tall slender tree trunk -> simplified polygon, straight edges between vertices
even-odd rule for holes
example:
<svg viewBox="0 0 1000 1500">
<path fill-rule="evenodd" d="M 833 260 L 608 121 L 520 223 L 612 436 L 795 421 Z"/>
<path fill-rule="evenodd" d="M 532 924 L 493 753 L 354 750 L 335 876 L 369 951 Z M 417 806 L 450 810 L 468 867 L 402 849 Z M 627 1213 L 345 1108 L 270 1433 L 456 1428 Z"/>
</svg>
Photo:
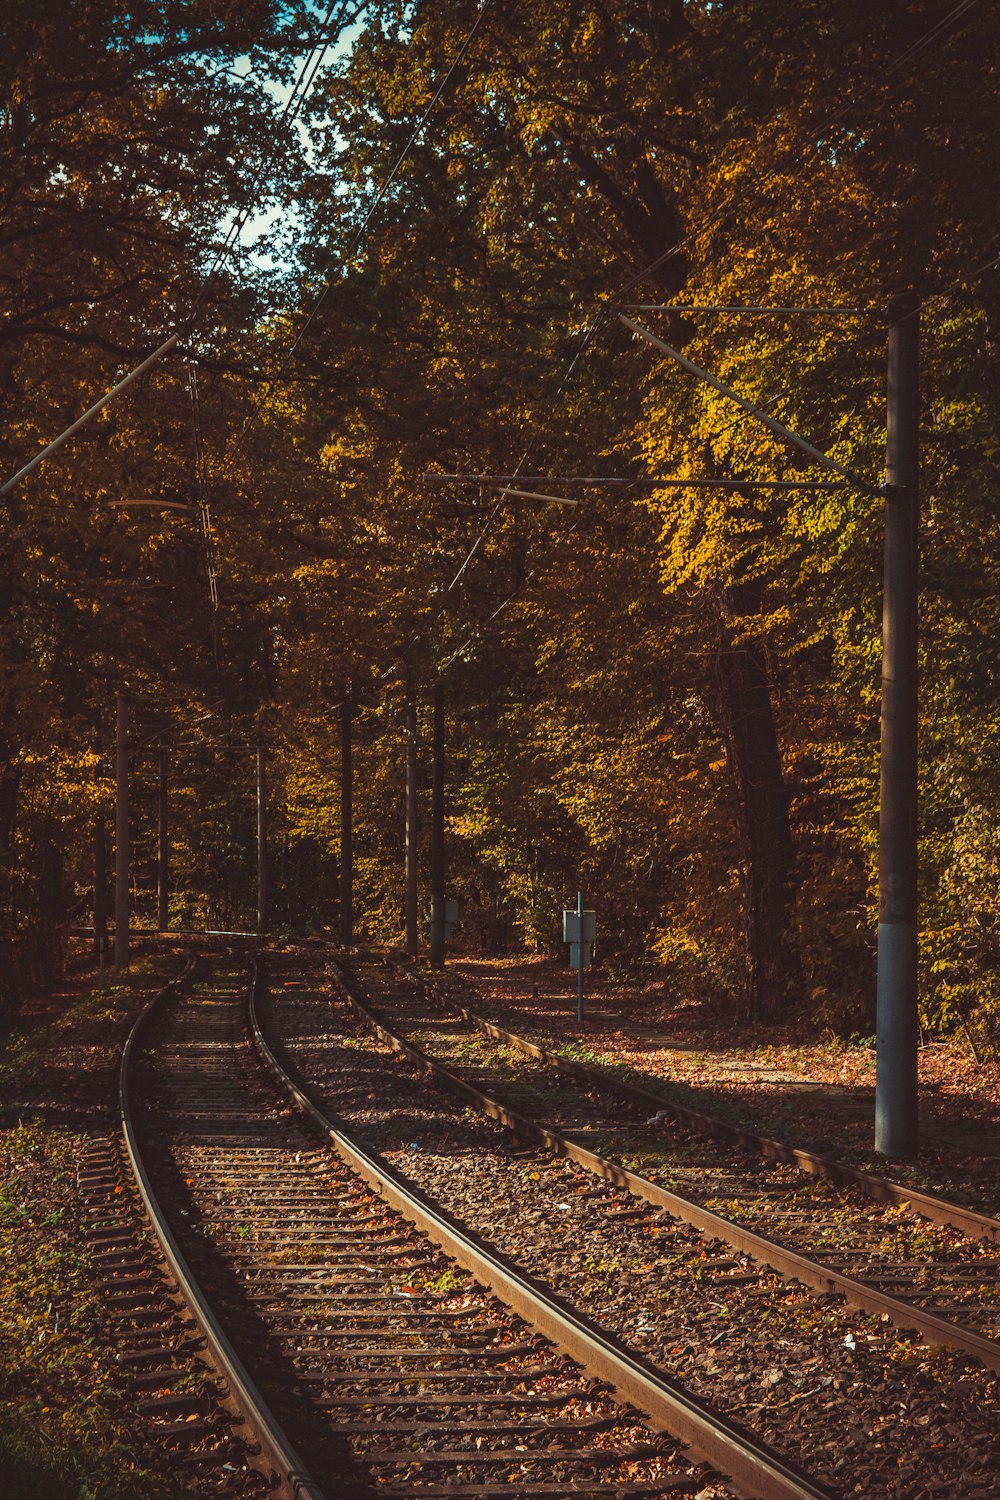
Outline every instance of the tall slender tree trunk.
<svg viewBox="0 0 1000 1500">
<path fill-rule="evenodd" d="M 733 619 L 759 614 L 761 606 L 760 584 L 753 580 L 720 588 L 715 599 L 718 626 L 717 651 L 720 718 L 736 798 L 738 839 L 740 844 L 747 985 L 747 1014 L 757 1018 L 771 1017 L 785 1008 L 795 963 L 787 938 L 788 917 L 795 890 L 795 850 L 789 819 L 789 798 L 782 768 L 765 651 L 759 642 L 735 637 Z"/>
</svg>

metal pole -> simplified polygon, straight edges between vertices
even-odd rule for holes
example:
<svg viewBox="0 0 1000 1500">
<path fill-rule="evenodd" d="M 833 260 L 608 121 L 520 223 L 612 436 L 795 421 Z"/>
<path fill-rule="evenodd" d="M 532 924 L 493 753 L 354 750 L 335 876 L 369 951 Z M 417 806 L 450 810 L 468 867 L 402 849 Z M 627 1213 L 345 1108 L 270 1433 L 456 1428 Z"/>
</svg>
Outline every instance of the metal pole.
<svg viewBox="0 0 1000 1500">
<path fill-rule="evenodd" d="M 125 973 L 129 967 L 129 796 L 128 773 L 128 706 L 125 694 L 119 694 L 117 700 L 116 734 L 115 889 L 115 971 Z"/>
<path fill-rule="evenodd" d="M 169 924 L 168 906 L 169 884 L 168 792 L 168 752 L 165 740 L 161 735 L 158 750 L 158 837 L 157 926 L 160 932 L 167 931 Z"/>
<path fill-rule="evenodd" d="M 583 931 L 583 891 L 578 891 L 577 919 L 578 957 L 579 961 L 578 976 L 577 1015 L 578 1023 L 582 1023 L 584 1019 L 584 971 L 583 964 L 584 954 Z"/>
<path fill-rule="evenodd" d="M 341 704 L 341 780 L 340 827 L 340 909 L 339 918 L 340 940 L 345 946 L 353 943 L 353 776 L 352 733 L 353 706 L 349 697 Z"/>
<path fill-rule="evenodd" d="M 268 861 L 267 856 L 267 790 L 265 746 L 259 742 L 256 748 L 257 847 L 258 884 L 257 907 L 257 929 L 260 934 L 267 931 L 269 917 Z"/>
<path fill-rule="evenodd" d="M 887 452 L 882 661 L 875 1151 L 898 1158 L 915 1155 L 918 1146 L 917 1007 L 918 898 L 917 893 L 917 721 L 918 699 L 917 642 L 918 538 L 919 300 L 911 295 L 897 295 L 889 303 Z"/>
<path fill-rule="evenodd" d="M 419 957 L 418 885 L 418 856 L 417 715 L 415 698 L 412 693 L 407 697 L 405 713 L 406 758 L 405 888 L 404 906 L 406 954 L 414 961 Z"/>
<path fill-rule="evenodd" d="M 445 744 L 445 716 L 443 683 L 439 680 L 433 688 L 433 735 L 431 858 L 430 878 L 431 890 L 431 924 L 430 963 L 433 968 L 443 968 L 445 957 Z"/>
</svg>

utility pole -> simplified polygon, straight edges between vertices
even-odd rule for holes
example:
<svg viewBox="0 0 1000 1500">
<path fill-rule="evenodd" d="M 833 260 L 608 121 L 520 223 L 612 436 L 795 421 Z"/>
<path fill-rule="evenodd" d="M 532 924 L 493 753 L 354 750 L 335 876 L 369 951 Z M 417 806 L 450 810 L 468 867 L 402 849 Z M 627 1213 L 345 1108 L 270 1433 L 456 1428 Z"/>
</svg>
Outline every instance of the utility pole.
<svg viewBox="0 0 1000 1500">
<path fill-rule="evenodd" d="M 169 887 L 168 792 L 168 752 L 165 740 L 161 735 L 158 747 L 158 793 L 157 898 L 157 927 L 160 932 L 167 931 L 169 924 L 168 905 Z"/>
<path fill-rule="evenodd" d="M 918 898 L 917 888 L 918 560 L 919 300 L 912 293 L 894 296 L 889 302 L 886 507 L 884 561 L 879 847 L 879 887 L 875 1151 L 886 1156 L 912 1157 L 918 1148 L 917 1009 Z"/>
<path fill-rule="evenodd" d="M 407 956 L 414 961 L 419 957 L 418 886 L 418 857 L 417 714 L 415 695 L 410 690 L 406 699 L 405 716 L 406 762 L 405 882 L 404 908 L 405 930 L 405 947 Z"/>
<path fill-rule="evenodd" d="M 341 943 L 348 947 L 353 941 L 353 769 L 352 736 L 353 705 L 349 694 L 342 701 L 340 714 L 341 738 L 340 825 L 339 931 Z"/>
<path fill-rule="evenodd" d="M 128 705 L 125 693 L 119 693 L 117 700 L 116 726 L 115 895 L 115 931 L 114 966 L 117 973 L 127 972 L 129 968 L 129 795 L 128 772 Z"/>
<path fill-rule="evenodd" d="M 579 946 L 578 982 L 577 1001 L 577 1018 L 578 1024 L 582 1024 L 584 1020 L 584 964 L 585 954 L 583 892 L 578 890 L 577 915 L 577 938 Z"/>
<path fill-rule="evenodd" d="M 107 888 L 107 849 L 104 813 L 99 812 L 94 822 L 94 844 L 93 848 L 94 880 L 93 922 L 94 926 L 94 951 L 98 961 L 99 968 L 103 969 L 107 946 L 108 893 Z"/>
<path fill-rule="evenodd" d="M 267 787 L 265 746 L 259 742 L 256 748 L 257 857 L 258 888 L 257 901 L 257 929 L 260 934 L 266 933 L 269 917 L 269 900 L 267 846 Z"/>
<path fill-rule="evenodd" d="M 431 889 L 431 924 L 430 963 L 433 968 L 443 968 L 445 958 L 445 891 L 446 871 L 445 848 L 445 712 L 443 684 L 439 678 L 433 689 L 432 772 L 432 809 L 430 881 Z"/>
</svg>

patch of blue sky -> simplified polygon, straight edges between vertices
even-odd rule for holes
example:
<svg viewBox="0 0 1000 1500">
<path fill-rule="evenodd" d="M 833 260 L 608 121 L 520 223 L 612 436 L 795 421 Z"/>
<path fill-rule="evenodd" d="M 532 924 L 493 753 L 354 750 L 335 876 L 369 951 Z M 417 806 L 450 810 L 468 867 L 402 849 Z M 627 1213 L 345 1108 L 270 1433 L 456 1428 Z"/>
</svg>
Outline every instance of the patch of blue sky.
<svg viewBox="0 0 1000 1500">
<path fill-rule="evenodd" d="M 310 127 L 316 125 L 315 105 L 325 71 L 348 55 L 363 25 L 357 21 L 348 27 L 325 49 L 318 63 L 315 52 L 291 59 L 290 82 L 256 75 L 249 55 L 237 58 L 231 71 L 238 78 L 255 81 L 274 102 L 276 121 L 290 113 L 294 139 L 305 168 L 315 163 L 315 151 Z M 295 203 L 279 201 L 273 194 L 262 192 L 251 206 L 235 207 L 222 225 L 223 239 L 228 239 L 236 222 L 243 219 L 236 241 L 237 252 L 247 256 L 255 269 L 280 273 L 294 269 L 293 245 L 304 223 Z M 302 81 L 306 82 L 304 97 L 300 97 Z"/>
</svg>

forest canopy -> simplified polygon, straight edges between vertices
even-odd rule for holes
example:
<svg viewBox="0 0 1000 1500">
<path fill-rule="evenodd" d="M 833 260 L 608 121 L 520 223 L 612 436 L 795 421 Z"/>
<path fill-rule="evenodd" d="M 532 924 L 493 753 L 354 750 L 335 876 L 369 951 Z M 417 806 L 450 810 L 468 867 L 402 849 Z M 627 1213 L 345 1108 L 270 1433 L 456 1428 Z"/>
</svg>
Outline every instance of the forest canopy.
<svg viewBox="0 0 1000 1500">
<path fill-rule="evenodd" d="M 428 0 L 360 5 L 278 0 L 9 3 L 0 26 L 2 464 L 6 479 L 174 330 L 182 335 L 173 353 L 4 498 L 1 617 L 0 914 L 8 988 L 43 978 L 94 906 L 94 855 L 110 819 L 115 698 L 126 692 L 132 713 L 134 912 L 152 921 L 157 747 L 171 747 L 172 921 L 242 926 L 253 917 L 254 748 L 267 743 L 277 922 L 328 930 L 338 914 L 340 705 L 354 717 L 356 903 L 361 934 L 394 943 L 402 931 L 405 705 L 417 700 L 426 839 L 430 689 L 443 682 L 447 712 L 449 893 L 461 901 L 463 941 L 493 950 L 557 947 L 559 914 L 581 886 L 599 915 L 604 963 L 656 969 L 674 994 L 711 993 L 739 1011 L 870 1031 L 873 1013 L 887 300 L 903 290 L 921 300 L 920 886 L 922 1023 L 933 1029 L 996 1012 L 1000 963 L 1000 537 L 997 524 L 1000 149 L 997 8 L 935 0 L 783 4 L 776 0 Z M 629 334 L 622 311 L 864 480 L 855 489 L 753 487 L 830 477 L 718 392 Z M 564 495 L 575 507 L 542 504 L 510 490 Z"/>
</svg>

